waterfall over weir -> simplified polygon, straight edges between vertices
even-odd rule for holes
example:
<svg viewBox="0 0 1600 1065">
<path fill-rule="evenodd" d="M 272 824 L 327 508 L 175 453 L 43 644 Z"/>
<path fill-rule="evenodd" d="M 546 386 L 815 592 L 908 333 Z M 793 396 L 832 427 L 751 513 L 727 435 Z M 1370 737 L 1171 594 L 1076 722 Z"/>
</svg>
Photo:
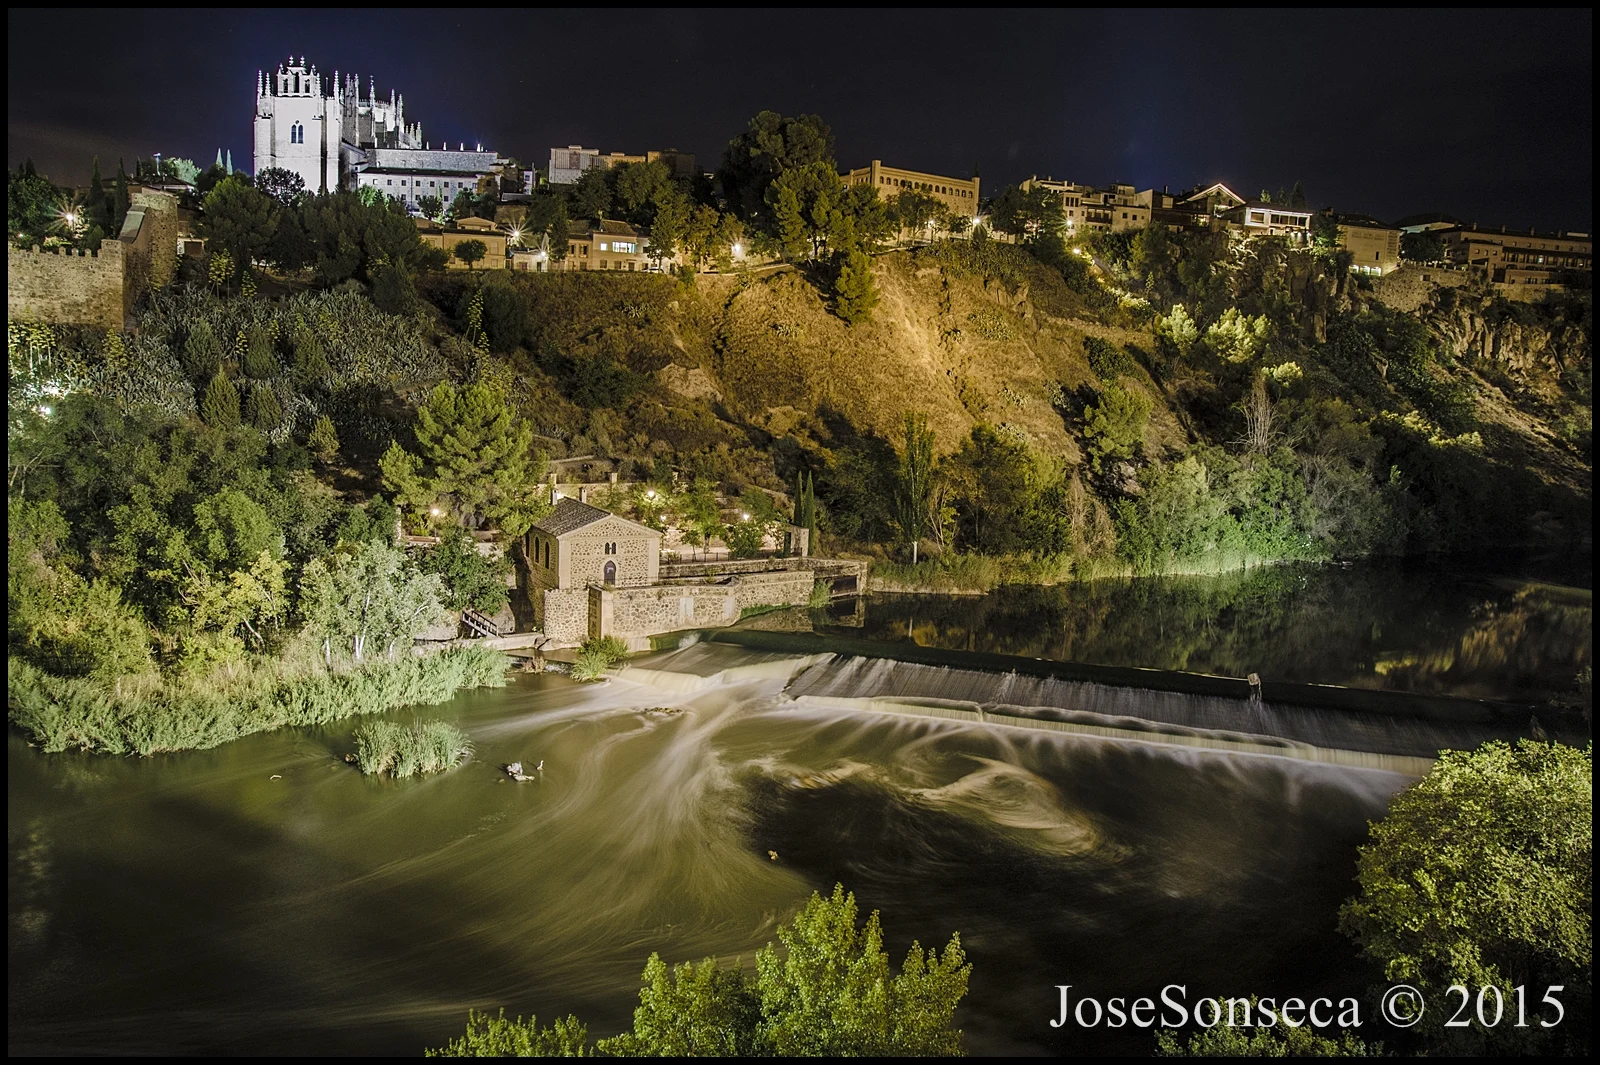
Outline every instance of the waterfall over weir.
<svg viewBox="0 0 1600 1065">
<path fill-rule="evenodd" d="M 1226 696 L 1132 687 L 1010 672 L 1003 673 L 830 653 L 798 655 L 703 643 L 643 660 L 620 671 L 619 678 L 682 694 L 735 684 L 789 677 L 784 689 L 785 703 L 792 711 L 830 714 L 871 713 L 939 719 L 981 728 L 1023 728 L 1121 742 L 1135 742 L 1279 757 L 1422 776 L 1442 749 L 1469 749 L 1491 739 L 1515 739 L 1522 731 L 1502 723 L 1310 707 Z"/>
</svg>

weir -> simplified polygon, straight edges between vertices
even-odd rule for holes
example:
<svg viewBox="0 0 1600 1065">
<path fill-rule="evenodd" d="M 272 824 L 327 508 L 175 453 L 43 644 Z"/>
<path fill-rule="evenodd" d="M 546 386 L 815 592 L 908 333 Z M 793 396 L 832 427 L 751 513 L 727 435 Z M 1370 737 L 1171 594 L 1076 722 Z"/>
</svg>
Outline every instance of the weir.
<svg viewBox="0 0 1600 1065">
<path fill-rule="evenodd" d="M 1511 741 L 1530 734 L 1530 708 L 1476 700 L 1303 684 L 1263 683 L 1258 696 L 1239 678 L 1028 659 L 856 640 L 770 632 L 718 631 L 690 648 L 653 657 L 619 671 L 618 677 L 685 694 L 721 685 L 787 677 L 784 692 L 794 710 L 883 714 L 1259 755 L 1423 776 L 1443 749 L 1470 749 L 1492 739 Z M 1580 717 L 1539 708 L 1547 735 L 1569 742 L 1583 743 L 1588 731 Z"/>
</svg>

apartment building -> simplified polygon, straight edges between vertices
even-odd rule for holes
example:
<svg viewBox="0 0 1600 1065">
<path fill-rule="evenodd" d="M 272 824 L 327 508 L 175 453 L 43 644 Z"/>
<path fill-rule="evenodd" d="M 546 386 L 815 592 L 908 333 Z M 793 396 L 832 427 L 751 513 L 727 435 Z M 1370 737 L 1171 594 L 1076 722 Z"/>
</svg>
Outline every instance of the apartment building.
<svg viewBox="0 0 1600 1065">
<path fill-rule="evenodd" d="M 485 245 L 486 252 L 482 260 L 472 265 L 472 269 L 507 269 L 507 235 L 494 222 L 484 218 L 468 217 L 459 220 L 448 228 L 425 218 L 415 219 L 421 241 L 425 245 L 443 250 L 449 257 L 447 267 L 453 269 L 469 269 L 467 264 L 454 256 L 456 245 L 469 240 L 477 240 Z"/>
<path fill-rule="evenodd" d="M 1338 234 L 1338 246 L 1352 254 L 1352 271 L 1371 276 L 1382 276 L 1399 267 L 1401 230 L 1369 216 L 1342 214 L 1335 216 Z"/>
<path fill-rule="evenodd" d="M 1444 257 L 1455 263 L 1485 269 L 1492 281 L 1503 284 L 1557 284 L 1564 273 L 1571 271 L 1592 271 L 1592 238 L 1590 233 L 1566 232 L 1513 231 L 1506 227 L 1495 230 L 1473 224 L 1438 231 L 1444 245 Z"/>
<path fill-rule="evenodd" d="M 1281 204 L 1259 201 L 1250 201 L 1223 211 L 1220 217 L 1231 226 L 1249 236 L 1284 236 L 1296 241 L 1308 241 L 1314 212 L 1307 208 L 1291 208 Z"/>
<path fill-rule="evenodd" d="M 1155 194 L 1153 190 L 1137 191 L 1133 185 L 1115 184 L 1100 188 L 1049 178 L 1041 179 L 1035 175 L 1020 185 L 1024 192 L 1042 188 L 1061 196 L 1062 214 L 1068 234 L 1095 230 L 1117 232 L 1142 228 L 1150 224 Z"/>
<path fill-rule="evenodd" d="M 978 212 L 980 184 L 979 178 L 961 179 L 885 166 L 878 160 L 872 160 L 869 166 L 852 170 L 842 176 L 843 183 L 848 186 L 865 184 L 874 187 L 882 198 L 891 199 L 903 190 L 909 189 L 922 192 L 935 198 L 945 205 L 953 215 L 975 218 Z"/>
<path fill-rule="evenodd" d="M 624 222 L 607 220 L 573 224 L 568 229 L 567 254 L 564 260 L 551 264 L 550 269 L 570 270 L 598 270 L 642 272 L 654 269 L 654 265 L 646 253 L 648 234 Z"/>
</svg>

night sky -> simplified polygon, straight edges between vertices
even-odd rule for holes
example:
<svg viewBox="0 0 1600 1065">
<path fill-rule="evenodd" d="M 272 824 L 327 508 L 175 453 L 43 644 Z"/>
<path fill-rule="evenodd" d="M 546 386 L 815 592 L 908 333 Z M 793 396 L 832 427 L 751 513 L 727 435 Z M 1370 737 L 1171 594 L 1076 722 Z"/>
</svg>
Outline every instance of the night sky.
<svg viewBox="0 0 1600 1065">
<path fill-rule="evenodd" d="M 861 166 L 870 160 L 963 177 L 978 169 L 988 193 L 1035 173 L 1082 182 L 1184 187 L 1223 179 L 1243 195 L 1303 182 L 1312 204 L 1392 219 L 1437 210 L 1486 224 L 1589 230 L 1592 216 L 1592 15 L 1591 11 L 1249 12 L 669 12 L 473 12 L 460 9 L 338 12 L 9 10 L 8 15 L 8 165 L 30 158 L 58 183 L 85 182 L 92 154 L 113 174 L 118 156 L 184 155 L 205 166 L 223 146 L 248 170 L 255 73 L 302 53 L 321 70 L 375 75 L 381 96 L 396 87 L 431 141 L 478 142 L 542 167 L 551 147 L 579 143 L 608 152 L 673 146 L 698 153 L 702 169 L 714 169 L 725 142 L 759 109 L 820 114 L 834 128 L 840 165 Z"/>
</svg>

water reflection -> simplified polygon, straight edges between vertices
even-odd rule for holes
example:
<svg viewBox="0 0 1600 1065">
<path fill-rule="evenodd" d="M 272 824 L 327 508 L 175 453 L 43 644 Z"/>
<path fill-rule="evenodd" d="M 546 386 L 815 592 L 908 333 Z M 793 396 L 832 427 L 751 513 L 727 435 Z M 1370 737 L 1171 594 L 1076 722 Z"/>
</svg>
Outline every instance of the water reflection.
<svg viewBox="0 0 1600 1065">
<path fill-rule="evenodd" d="M 1072 982 L 1106 995 L 1150 994 L 1174 978 L 1209 991 L 1304 994 L 1359 989 L 1370 975 L 1334 929 L 1334 911 L 1349 889 L 1354 846 L 1405 778 L 1392 773 L 912 718 L 809 710 L 787 695 L 770 656 L 705 645 L 653 663 L 665 678 L 677 663 L 710 683 L 580 685 L 534 677 L 427 711 L 456 720 L 478 747 L 472 763 L 425 781 L 366 780 L 339 762 L 349 730 L 302 730 L 250 737 L 216 750 L 139 761 L 38 754 L 12 736 L 8 753 L 9 1048 L 14 1053 L 414 1053 L 459 1031 L 467 1006 L 581 1015 L 600 1034 L 628 1024 L 644 956 L 744 958 L 745 963 L 812 891 L 842 880 L 883 917 L 896 962 L 913 939 L 940 944 L 957 928 L 978 968 L 960 1020 L 975 1052 L 1149 1051 L 1147 1034 L 1053 1032 L 1055 983 Z M 545 760 L 545 772 L 525 785 L 509 782 L 497 765 Z"/>
<path fill-rule="evenodd" d="M 1064 660 L 1244 676 L 1254 671 L 1265 678 L 1489 698 L 1542 700 L 1572 698 L 1576 675 L 1592 663 L 1592 593 L 1586 588 L 1427 565 L 1368 564 L 1347 567 L 1279 566 L 1217 576 L 1101 581 L 1051 587 L 1007 586 L 981 597 L 874 595 L 854 628 L 819 618 L 822 630 L 934 646 Z M 1587 568 L 1557 577 L 1587 581 Z"/>
</svg>

